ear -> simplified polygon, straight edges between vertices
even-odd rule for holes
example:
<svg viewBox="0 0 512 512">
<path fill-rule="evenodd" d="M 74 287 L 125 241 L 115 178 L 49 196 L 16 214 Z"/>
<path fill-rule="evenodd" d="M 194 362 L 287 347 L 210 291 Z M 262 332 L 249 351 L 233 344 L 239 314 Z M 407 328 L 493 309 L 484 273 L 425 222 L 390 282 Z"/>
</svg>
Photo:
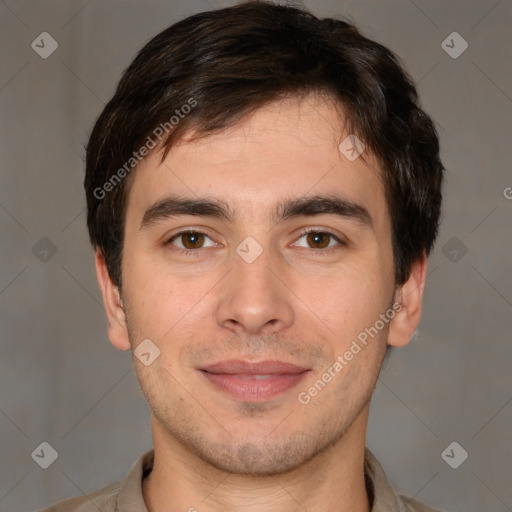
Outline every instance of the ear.
<svg viewBox="0 0 512 512">
<path fill-rule="evenodd" d="M 109 325 L 108 330 L 109 339 L 113 346 L 121 350 L 128 350 L 131 348 L 126 323 L 126 317 L 122 300 L 118 287 L 114 285 L 110 277 L 103 253 L 100 249 L 96 249 L 95 258 L 96 270 L 98 282 L 101 290 L 106 311 L 107 319 Z"/>
<path fill-rule="evenodd" d="M 392 346 L 399 347 L 407 345 L 410 341 L 421 319 L 422 300 L 425 283 L 427 266 L 427 258 L 424 252 L 422 258 L 412 264 L 411 274 L 408 279 L 397 291 L 395 295 L 395 303 L 401 304 L 401 308 L 396 308 L 397 312 L 390 323 L 387 343 Z"/>
</svg>

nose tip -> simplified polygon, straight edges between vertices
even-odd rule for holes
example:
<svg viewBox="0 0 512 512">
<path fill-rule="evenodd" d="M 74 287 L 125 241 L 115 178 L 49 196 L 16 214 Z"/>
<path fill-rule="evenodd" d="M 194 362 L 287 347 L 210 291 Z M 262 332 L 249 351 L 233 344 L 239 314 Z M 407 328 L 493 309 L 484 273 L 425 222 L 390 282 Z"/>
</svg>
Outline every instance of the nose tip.
<svg viewBox="0 0 512 512">
<path fill-rule="evenodd" d="M 280 281 L 270 267 L 272 263 L 267 252 L 263 250 L 259 251 L 255 239 L 251 240 L 249 236 L 239 247 L 242 251 L 242 255 L 235 259 L 233 269 L 221 285 L 217 313 L 217 320 L 220 325 L 234 331 L 255 334 L 262 332 L 275 332 L 289 326 L 293 321 L 293 313 L 288 290 Z M 249 264 L 248 259 L 252 260 Z"/>
<path fill-rule="evenodd" d="M 255 335 L 263 333 L 273 332 L 279 330 L 276 328 L 279 323 L 279 319 L 275 318 L 262 322 L 259 315 L 256 313 L 251 316 L 247 314 L 243 317 L 239 316 L 238 319 L 230 318 L 224 321 L 224 325 L 227 327 L 229 326 L 232 331 L 240 333 Z"/>
</svg>

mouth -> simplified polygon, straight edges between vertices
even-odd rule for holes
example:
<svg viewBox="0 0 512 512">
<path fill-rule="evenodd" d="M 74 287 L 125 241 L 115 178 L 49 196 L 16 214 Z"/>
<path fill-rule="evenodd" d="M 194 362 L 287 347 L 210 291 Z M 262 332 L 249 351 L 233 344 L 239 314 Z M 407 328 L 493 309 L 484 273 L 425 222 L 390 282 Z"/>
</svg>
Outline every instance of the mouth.
<svg viewBox="0 0 512 512">
<path fill-rule="evenodd" d="M 238 400 L 253 402 L 264 402 L 291 389 L 296 386 L 310 373 L 311 369 L 281 361 L 271 361 L 251 362 L 240 360 L 230 360 L 216 363 L 199 369 L 206 379 L 217 389 Z"/>
</svg>

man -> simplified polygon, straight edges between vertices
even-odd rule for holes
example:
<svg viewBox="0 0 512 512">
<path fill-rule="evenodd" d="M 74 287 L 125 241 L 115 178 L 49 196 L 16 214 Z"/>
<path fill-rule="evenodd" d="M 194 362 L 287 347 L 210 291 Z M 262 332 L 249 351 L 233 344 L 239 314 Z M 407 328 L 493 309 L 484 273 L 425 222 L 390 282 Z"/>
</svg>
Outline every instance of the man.
<svg viewBox="0 0 512 512">
<path fill-rule="evenodd" d="M 443 172 L 436 129 L 419 105 L 413 82 L 389 50 L 361 35 L 354 26 L 340 20 L 318 19 L 304 10 L 257 0 L 226 9 L 196 14 L 166 29 L 144 47 L 122 77 L 116 93 L 97 120 L 87 148 L 86 188 L 90 239 L 96 250 L 97 273 L 107 312 L 110 342 L 121 350 L 133 350 L 137 378 L 150 407 L 154 448 L 137 459 L 126 479 L 90 495 L 60 502 L 45 511 L 145 511 L 154 512 L 267 511 L 350 512 L 433 511 L 429 506 L 397 495 L 365 443 L 370 400 L 388 347 L 406 346 L 420 321 L 427 258 L 438 232 Z"/>
</svg>

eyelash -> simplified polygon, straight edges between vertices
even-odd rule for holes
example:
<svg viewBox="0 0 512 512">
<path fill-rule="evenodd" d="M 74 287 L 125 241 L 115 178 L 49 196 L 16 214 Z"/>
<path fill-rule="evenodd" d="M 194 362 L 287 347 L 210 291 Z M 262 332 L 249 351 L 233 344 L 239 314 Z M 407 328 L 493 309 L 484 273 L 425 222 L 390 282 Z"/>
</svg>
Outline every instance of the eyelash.
<svg viewBox="0 0 512 512">
<path fill-rule="evenodd" d="M 312 251 L 326 253 L 330 254 L 333 250 L 337 250 L 341 246 L 346 246 L 346 243 L 344 242 L 337 236 L 329 230 L 312 228 L 308 228 L 300 233 L 297 240 L 308 234 L 312 233 L 328 235 L 334 239 L 339 243 L 339 246 L 329 247 L 324 249 L 318 249 L 310 248 Z M 171 245 L 173 241 L 183 235 L 190 234 L 199 234 L 204 235 L 210 238 L 206 233 L 195 230 L 184 230 L 175 234 L 163 244 L 166 246 Z M 178 247 L 173 247 L 172 251 L 176 251 L 181 255 L 188 257 L 196 257 L 201 248 L 195 249 L 182 249 Z"/>
</svg>

